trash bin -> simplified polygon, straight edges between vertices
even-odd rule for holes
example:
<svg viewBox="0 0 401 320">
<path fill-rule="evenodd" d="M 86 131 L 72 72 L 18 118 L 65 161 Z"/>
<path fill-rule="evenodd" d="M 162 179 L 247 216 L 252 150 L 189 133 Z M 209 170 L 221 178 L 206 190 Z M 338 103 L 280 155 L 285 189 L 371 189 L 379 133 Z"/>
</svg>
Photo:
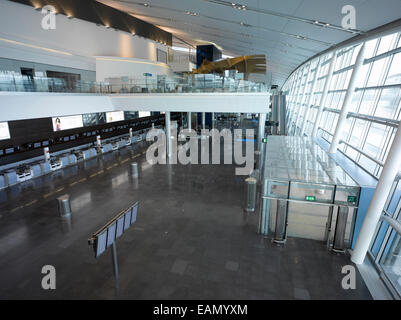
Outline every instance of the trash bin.
<svg viewBox="0 0 401 320">
<path fill-rule="evenodd" d="M 67 217 L 71 215 L 70 196 L 67 194 L 64 195 L 57 198 L 60 216 L 65 217 Z"/>
<path fill-rule="evenodd" d="M 133 177 L 138 177 L 139 175 L 138 167 L 138 163 L 137 162 L 133 162 L 132 164 L 131 162 L 131 172 Z"/>
<path fill-rule="evenodd" d="M 256 191 L 257 181 L 254 177 L 250 177 L 245 180 L 246 186 L 246 198 L 245 211 L 249 212 L 253 212 L 255 211 L 256 201 Z"/>
</svg>

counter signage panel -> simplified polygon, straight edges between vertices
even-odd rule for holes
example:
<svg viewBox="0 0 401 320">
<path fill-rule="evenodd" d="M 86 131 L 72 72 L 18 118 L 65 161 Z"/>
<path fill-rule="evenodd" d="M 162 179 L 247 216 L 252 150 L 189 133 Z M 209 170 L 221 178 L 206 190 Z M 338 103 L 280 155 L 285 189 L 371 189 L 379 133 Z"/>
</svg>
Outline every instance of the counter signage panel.
<svg viewBox="0 0 401 320">
<path fill-rule="evenodd" d="M 55 132 L 60 131 L 66 130 L 83 127 L 83 122 L 82 115 L 77 115 L 73 116 L 57 117 L 52 117 L 53 129 Z"/>
<path fill-rule="evenodd" d="M 0 140 L 6 140 L 11 138 L 9 129 L 8 122 L 0 122 Z"/>
</svg>

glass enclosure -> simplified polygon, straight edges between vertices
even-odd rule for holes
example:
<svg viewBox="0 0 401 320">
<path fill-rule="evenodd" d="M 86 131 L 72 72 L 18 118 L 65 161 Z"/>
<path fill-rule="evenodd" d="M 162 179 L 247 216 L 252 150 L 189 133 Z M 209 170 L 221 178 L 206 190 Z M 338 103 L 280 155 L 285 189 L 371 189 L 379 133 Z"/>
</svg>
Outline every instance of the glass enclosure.
<svg viewBox="0 0 401 320">
<path fill-rule="evenodd" d="M 272 236 L 276 242 L 284 242 L 287 236 L 304 238 L 327 242 L 329 247 L 343 251 L 351 245 L 360 191 L 360 186 L 318 145 L 311 138 L 284 136 L 268 136 L 267 142 L 264 146 L 264 158 L 262 204 L 260 227 L 261 234 Z"/>
</svg>

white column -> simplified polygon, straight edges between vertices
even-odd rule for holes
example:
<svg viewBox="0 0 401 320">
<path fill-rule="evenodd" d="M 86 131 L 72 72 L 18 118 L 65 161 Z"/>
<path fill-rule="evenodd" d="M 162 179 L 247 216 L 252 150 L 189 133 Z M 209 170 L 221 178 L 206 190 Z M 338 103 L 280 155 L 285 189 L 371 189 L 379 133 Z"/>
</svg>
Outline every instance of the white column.
<svg viewBox="0 0 401 320">
<path fill-rule="evenodd" d="M 316 114 L 314 125 L 312 132 L 312 137 L 316 137 L 323 110 L 326 100 L 330 84 L 332 78 L 335 65 L 337 56 L 337 51 L 333 51 L 333 56 L 330 63 L 328 72 L 321 97 L 318 110 Z"/>
<path fill-rule="evenodd" d="M 214 111 L 212 114 L 212 129 L 214 129 Z"/>
<path fill-rule="evenodd" d="M 264 137 L 265 130 L 266 114 L 261 114 L 263 113 L 259 114 L 259 119 L 258 136 L 258 150 L 261 151 L 262 140 Z"/>
<path fill-rule="evenodd" d="M 286 118 L 287 119 L 289 119 L 291 115 L 291 109 L 293 98 L 294 98 L 297 80 L 297 78 L 299 70 L 293 74 L 289 91 L 287 103 L 287 108 L 286 113 L 287 111 Z M 288 128 L 288 123 L 287 126 Z"/>
<path fill-rule="evenodd" d="M 165 112 L 165 124 L 166 134 L 167 152 L 167 159 L 170 159 L 171 155 L 171 129 L 170 112 Z"/>
<path fill-rule="evenodd" d="M 296 133 L 298 125 L 298 121 L 299 121 L 301 117 L 300 116 L 302 112 L 303 108 L 302 103 L 304 99 L 304 97 L 306 93 L 308 84 L 308 80 L 311 68 L 312 63 L 310 61 L 306 76 L 305 77 L 305 83 L 304 87 L 302 91 L 301 100 L 300 98 L 299 104 L 297 116 L 295 122 L 295 128 L 294 135 L 296 135 Z"/>
<path fill-rule="evenodd" d="M 294 122 L 295 113 L 296 109 L 299 112 L 299 108 L 298 110 L 297 109 L 299 103 L 300 97 L 302 97 L 301 91 L 302 83 L 303 81 L 305 68 L 302 68 L 300 77 L 298 81 L 299 83 L 297 91 L 297 95 L 294 103 L 292 108 L 293 108 L 292 116 L 291 119 L 290 128 L 292 129 L 292 125 Z M 288 131 L 290 132 L 293 130 Z M 298 117 L 298 112 L 297 115 Z"/>
<path fill-rule="evenodd" d="M 363 64 L 365 52 L 365 43 L 363 43 L 358 54 L 348 87 L 340 114 L 338 118 L 337 124 L 331 144 L 330 148 L 329 153 L 336 153 L 338 146 L 343 130 L 345 124 L 347 120 L 348 111 L 353 97 L 355 92 L 356 85 L 356 81 L 360 70 L 361 70 Z"/>
<path fill-rule="evenodd" d="M 205 112 L 202 112 L 202 129 L 205 129 Z"/>
<path fill-rule="evenodd" d="M 48 162 L 50 161 L 50 156 L 49 147 L 46 147 L 42 150 L 44 150 L 44 153 L 45 161 Z"/>
<path fill-rule="evenodd" d="M 192 115 L 191 117 L 191 112 L 188 112 L 187 114 L 188 128 L 190 131 L 191 129 L 191 121 Z"/>
<path fill-rule="evenodd" d="M 320 71 L 320 59 L 321 61 L 320 57 L 317 63 L 316 68 L 312 82 L 310 95 L 306 103 L 306 109 L 301 128 L 300 135 L 301 136 L 303 136 L 309 115 L 311 107 L 311 103 L 313 98 L 315 89 L 316 87 L 318 75 Z"/>
<path fill-rule="evenodd" d="M 401 166 L 401 123 L 398 127 L 395 137 L 386 160 L 372 199 L 371 201 L 355 246 L 351 259 L 355 264 L 362 264 L 375 233 L 376 228 L 381 216 L 388 196 L 391 190 L 392 185 Z"/>
<path fill-rule="evenodd" d="M 293 95 L 290 108 L 291 108 L 290 115 L 288 119 L 288 123 L 287 125 L 288 131 L 289 133 L 292 125 L 292 122 L 296 108 L 296 104 L 298 99 L 299 93 L 300 90 L 302 77 L 300 79 L 299 77 L 299 73 L 303 74 L 303 67 L 302 70 L 299 70 L 296 76 L 297 77 L 296 82 L 294 89 L 295 91 Z"/>
</svg>

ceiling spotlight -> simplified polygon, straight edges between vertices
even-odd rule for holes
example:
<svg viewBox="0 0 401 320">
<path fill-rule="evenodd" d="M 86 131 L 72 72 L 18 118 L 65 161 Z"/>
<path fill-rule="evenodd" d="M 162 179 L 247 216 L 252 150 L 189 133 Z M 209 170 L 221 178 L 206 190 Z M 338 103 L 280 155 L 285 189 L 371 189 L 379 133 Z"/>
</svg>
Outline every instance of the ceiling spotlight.
<svg viewBox="0 0 401 320">
<path fill-rule="evenodd" d="M 144 3 L 142 4 L 146 7 L 150 7 L 150 4 L 146 3 Z"/>
<path fill-rule="evenodd" d="M 108 25 L 104 26 L 108 29 L 112 28 Z"/>
</svg>

